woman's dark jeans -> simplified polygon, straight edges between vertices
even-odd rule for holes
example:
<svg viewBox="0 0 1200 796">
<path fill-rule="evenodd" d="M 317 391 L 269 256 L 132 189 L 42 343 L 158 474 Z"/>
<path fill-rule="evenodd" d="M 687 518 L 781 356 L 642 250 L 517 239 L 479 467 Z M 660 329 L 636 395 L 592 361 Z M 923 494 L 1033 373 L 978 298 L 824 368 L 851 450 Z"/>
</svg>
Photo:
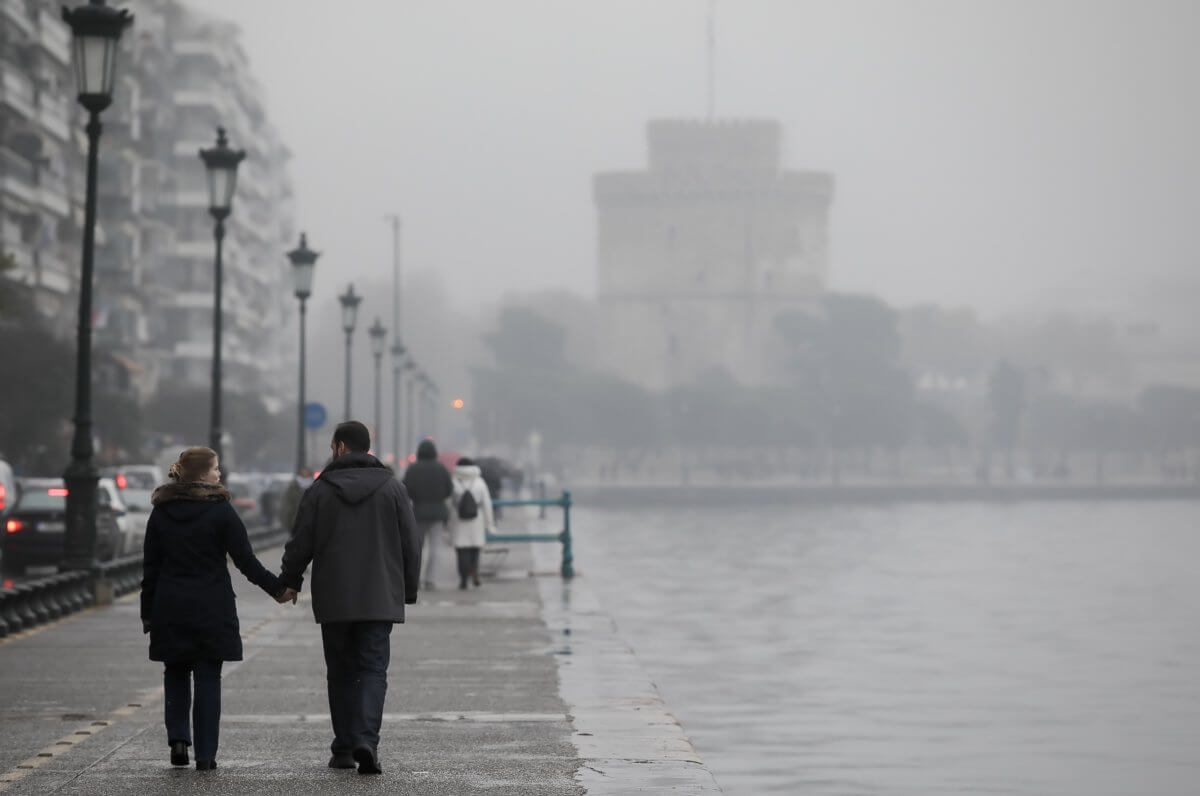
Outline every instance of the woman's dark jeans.
<svg viewBox="0 0 1200 796">
<path fill-rule="evenodd" d="M 477 578 L 480 558 L 481 547 L 456 547 L 458 573 L 460 578 L 460 585 L 466 585 L 469 578 Z"/>
<path fill-rule="evenodd" d="M 166 663 L 164 671 L 165 721 L 169 744 L 179 741 L 187 742 L 194 747 L 195 760 L 215 760 L 218 745 L 221 704 L 220 687 L 222 660 L 201 660 L 199 661 Z M 189 713 L 194 736 L 189 727 Z M 193 700 L 193 679 L 194 683 L 194 705 Z"/>
</svg>

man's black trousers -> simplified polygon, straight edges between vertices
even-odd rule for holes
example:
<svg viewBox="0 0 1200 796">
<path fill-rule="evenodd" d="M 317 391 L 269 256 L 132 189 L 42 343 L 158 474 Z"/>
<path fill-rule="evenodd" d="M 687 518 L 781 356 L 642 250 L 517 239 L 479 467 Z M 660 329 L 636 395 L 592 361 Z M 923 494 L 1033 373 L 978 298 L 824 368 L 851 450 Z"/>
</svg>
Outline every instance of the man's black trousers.
<svg viewBox="0 0 1200 796">
<path fill-rule="evenodd" d="M 387 671 L 390 659 L 390 639 L 393 623 L 389 621 L 323 623 L 321 627 L 327 674 L 328 697 L 334 737 L 331 747 L 333 755 L 349 755 L 357 746 L 366 746 L 375 752 L 378 748 L 387 684 Z"/>
</svg>

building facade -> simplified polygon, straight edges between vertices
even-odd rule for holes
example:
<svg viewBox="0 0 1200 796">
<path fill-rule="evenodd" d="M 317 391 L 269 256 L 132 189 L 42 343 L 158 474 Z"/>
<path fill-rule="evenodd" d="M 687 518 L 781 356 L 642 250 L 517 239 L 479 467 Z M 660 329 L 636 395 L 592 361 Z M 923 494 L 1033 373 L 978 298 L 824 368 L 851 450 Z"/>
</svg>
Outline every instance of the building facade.
<svg viewBox="0 0 1200 796">
<path fill-rule="evenodd" d="M 270 120 L 234 25 L 200 13 L 178 0 L 127 0 L 136 20 L 122 39 L 113 104 L 101 117 L 93 322 L 98 384 L 149 399 L 164 385 L 205 388 L 211 383 L 214 239 L 200 149 L 214 145 L 218 125 L 226 128 L 232 145 L 248 151 L 239 173 L 233 216 L 226 223 L 223 300 L 223 360 L 225 389 L 261 395 L 271 404 L 294 394 L 295 345 L 287 332 L 294 303 L 285 251 L 294 243 L 293 200 L 288 168 L 290 154 Z M 7 277 L 27 287 L 39 309 L 61 335 L 73 332 L 78 289 L 84 193 L 84 114 L 76 102 L 69 31 L 50 0 L 3 0 L 0 4 L 0 249 L 12 256 L 17 266 Z"/>
<path fill-rule="evenodd" d="M 70 35 L 58 14 L 58 7 L 48 2 L 0 1 L 0 250 L 12 258 L 15 268 L 3 276 L 15 282 L 61 335 L 73 328 L 72 297 L 77 285 L 82 215 L 83 162 L 77 111 L 75 107 Z"/>
<path fill-rule="evenodd" d="M 834 187 L 830 174 L 782 169 L 782 127 L 775 121 L 665 121 L 648 124 L 649 163 L 645 171 L 602 173 L 593 180 L 598 219 L 597 283 L 603 359 L 609 370 L 655 391 L 690 381 L 717 367 L 746 385 L 773 382 L 773 363 L 779 351 L 774 318 L 790 310 L 813 312 L 825 288 L 828 259 L 828 214 Z"/>
</svg>

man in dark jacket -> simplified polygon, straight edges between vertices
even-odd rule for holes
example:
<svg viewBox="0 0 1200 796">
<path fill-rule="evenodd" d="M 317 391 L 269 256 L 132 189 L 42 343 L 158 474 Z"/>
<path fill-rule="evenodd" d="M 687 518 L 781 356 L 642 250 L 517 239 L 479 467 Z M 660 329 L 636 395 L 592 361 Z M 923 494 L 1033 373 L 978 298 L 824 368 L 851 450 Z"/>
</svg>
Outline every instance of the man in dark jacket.
<svg viewBox="0 0 1200 796">
<path fill-rule="evenodd" d="M 426 439 L 420 442 L 417 451 L 417 460 L 406 469 L 402 480 L 413 505 L 413 509 L 422 546 L 422 567 L 424 588 L 432 590 L 437 542 L 436 533 L 439 527 L 444 527 L 448 520 L 448 501 L 453 493 L 453 485 L 449 471 L 437 458 L 438 452 L 432 440 Z"/>
<path fill-rule="evenodd" d="M 421 557 L 415 522 L 405 489 L 386 466 L 369 453 L 370 437 L 367 428 L 356 420 L 338 424 L 331 443 L 333 459 L 301 499 L 290 540 L 284 550 L 280 581 L 298 593 L 308 564 L 313 563 L 312 597 L 314 617 L 321 627 L 328 676 L 327 687 L 334 736 L 330 768 L 353 768 L 357 761 L 359 774 L 379 773 L 378 747 L 390 656 L 390 634 L 394 623 L 404 623 L 405 606 L 417 601 Z"/>
</svg>

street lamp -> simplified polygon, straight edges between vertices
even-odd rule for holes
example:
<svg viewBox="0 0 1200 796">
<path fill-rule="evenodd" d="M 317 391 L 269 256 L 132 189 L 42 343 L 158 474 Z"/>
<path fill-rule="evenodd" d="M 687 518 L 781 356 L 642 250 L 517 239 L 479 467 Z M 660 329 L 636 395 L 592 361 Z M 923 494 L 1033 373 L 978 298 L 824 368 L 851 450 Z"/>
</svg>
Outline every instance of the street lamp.
<svg viewBox="0 0 1200 796">
<path fill-rule="evenodd" d="M 404 364 L 404 370 L 409 372 L 405 385 L 405 417 L 406 437 L 405 441 L 406 451 L 415 451 L 416 445 L 415 439 L 416 431 L 416 422 L 414 417 L 413 396 L 417 378 L 417 364 L 410 353 Z"/>
<path fill-rule="evenodd" d="M 74 427 L 70 462 L 63 475 L 67 488 L 64 548 L 64 566 L 71 569 L 90 568 L 94 561 L 96 527 L 98 471 L 95 464 L 92 435 L 91 394 L 92 301 L 96 215 L 98 144 L 102 128 L 98 115 L 111 104 L 118 44 L 123 31 L 132 24 L 133 18 L 129 11 L 110 8 L 101 0 L 92 0 L 86 5 L 62 10 L 62 18 L 71 29 L 74 43 L 74 60 L 79 102 L 90 114 L 85 129 L 88 141 L 85 211 L 79 298 L 77 338 Z"/>
<path fill-rule="evenodd" d="M 417 444 L 418 427 L 415 414 L 414 395 L 421 372 L 414 359 L 410 356 L 406 364 L 406 369 L 412 372 L 405 385 L 406 415 L 406 423 L 408 438 L 408 447 L 409 451 L 415 451 Z"/>
<path fill-rule="evenodd" d="M 224 233 L 224 221 L 230 215 L 235 188 L 238 164 L 245 158 L 245 152 L 229 148 L 225 128 L 217 127 L 217 144 L 209 149 L 201 149 L 199 155 L 207 170 L 209 202 L 209 211 L 214 220 L 214 239 L 215 243 L 212 377 L 211 394 L 210 447 L 221 459 L 221 472 L 223 481 L 228 470 L 221 455 L 222 431 L 221 425 L 222 371 L 222 256 Z"/>
<path fill-rule="evenodd" d="M 345 403 L 344 420 L 349 421 L 351 417 L 351 369 L 352 337 L 355 329 L 357 316 L 357 309 L 362 297 L 355 294 L 352 282 L 348 287 L 346 293 L 338 296 L 342 309 L 343 329 L 346 335 L 345 376 Z"/>
<path fill-rule="evenodd" d="M 301 233 L 298 248 L 286 253 L 293 267 L 294 292 L 299 302 L 299 326 L 300 336 L 299 359 L 299 388 L 297 430 L 297 453 L 295 473 L 299 474 L 306 467 L 305 440 L 306 372 L 306 301 L 310 296 L 315 264 L 320 254 L 307 248 L 306 234 Z"/>
<path fill-rule="evenodd" d="M 375 390 L 374 399 L 374 421 L 375 427 L 373 432 L 378 451 L 382 453 L 381 414 L 381 372 L 382 358 L 386 348 L 386 335 L 387 331 L 377 316 L 374 323 L 368 330 L 371 340 L 371 346 L 374 359 Z"/>
<path fill-rule="evenodd" d="M 406 358 L 406 349 L 397 335 L 390 349 L 393 362 L 393 390 L 392 394 L 393 400 L 392 408 L 393 420 L 393 451 L 398 462 L 402 454 L 402 448 L 403 432 L 401 424 L 400 401 L 403 366 Z"/>
<path fill-rule="evenodd" d="M 428 431 L 430 437 L 436 439 L 438 436 L 438 403 L 436 399 L 438 392 L 437 386 L 430 377 L 426 374 L 425 404 L 423 408 L 425 409 L 428 420 Z"/>
</svg>

